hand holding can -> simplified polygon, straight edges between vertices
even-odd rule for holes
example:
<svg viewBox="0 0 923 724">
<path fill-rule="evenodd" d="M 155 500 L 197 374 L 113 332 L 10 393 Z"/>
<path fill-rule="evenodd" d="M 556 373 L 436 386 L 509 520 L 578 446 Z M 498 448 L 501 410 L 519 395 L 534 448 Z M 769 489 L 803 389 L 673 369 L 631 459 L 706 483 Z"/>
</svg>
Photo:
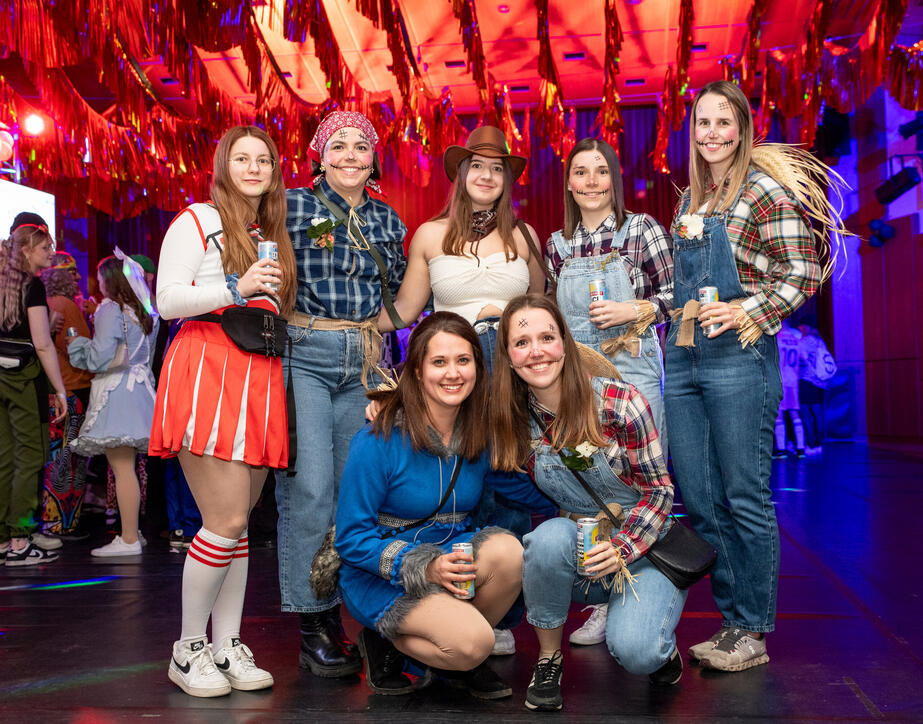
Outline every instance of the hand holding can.
<svg viewBox="0 0 923 724">
<path fill-rule="evenodd" d="M 278 261 L 278 244 L 274 241 L 260 241 L 258 244 L 258 260 L 270 259 L 276 262 Z M 267 282 L 264 284 L 275 293 L 278 293 L 280 284 Z"/>
<path fill-rule="evenodd" d="M 712 302 L 719 302 L 718 291 L 717 287 L 711 286 L 699 288 L 698 295 L 699 304 L 702 305 Z M 703 327 L 703 331 L 706 336 L 710 335 L 720 329 L 721 325 L 717 323 Z"/>
</svg>

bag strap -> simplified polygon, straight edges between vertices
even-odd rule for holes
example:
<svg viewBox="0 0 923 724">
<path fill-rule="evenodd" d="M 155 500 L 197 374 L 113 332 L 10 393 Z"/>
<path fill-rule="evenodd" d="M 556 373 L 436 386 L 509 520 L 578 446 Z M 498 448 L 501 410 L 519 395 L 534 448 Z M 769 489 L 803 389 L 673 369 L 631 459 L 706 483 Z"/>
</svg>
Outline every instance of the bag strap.
<svg viewBox="0 0 923 724">
<path fill-rule="evenodd" d="M 448 488 L 436 508 L 428 515 L 407 525 L 401 527 L 401 532 L 405 532 L 421 526 L 433 518 L 447 501 L 455 486 L 463 461 L 462 456 L 457 456 L 455 465 Z M 396 536 L 398 532 L 397 528 L 384 532 L 381 536 L 382 540 Z"/>
<path fill-rule="evenodd" d="M 518 219 L 516 225 L 520 231 L 524 238 L 531 254 L 538 260 L 542 271 L 548 285 L 551 293 L 556 293 L 557 282 L 549 272 L 544 261 L 544 256 L 535 243 L 526 223 L 522 219 Z"/>
<path fill-rule="evenodd" d="M 402 329 L 409 326 L 400 316 L 396 310 L 388 284 L 388 275 L 385 263 L 377 249 L 367 240 L 358 226 L 351 226 L 349 219 L 342 209 L 332 202 L 319 186 L 313 189 L 313 193 L 338 220 L 346 222 L 348 230 L 357 235 L 363 241 L 363 246 L 370 254 L 378 269 L 381 285 L 381 292 L 384 305 L 395 329 Z"/>
</svg>

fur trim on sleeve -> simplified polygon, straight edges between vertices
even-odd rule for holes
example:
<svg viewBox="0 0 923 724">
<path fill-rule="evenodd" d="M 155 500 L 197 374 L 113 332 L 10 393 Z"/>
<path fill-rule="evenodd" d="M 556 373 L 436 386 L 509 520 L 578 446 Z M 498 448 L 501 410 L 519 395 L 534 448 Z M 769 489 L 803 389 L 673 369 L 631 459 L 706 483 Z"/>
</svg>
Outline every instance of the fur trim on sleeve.
<svg viewBox="0 0 923 724">
<path fill-rule="evenodd" d="M 429 543 L 424 543 L 405 554 L 401 562 L 400 577 L 401 583 L 408 595 L 415 598 L 423 596 L 427 589 L 429 583 L 426 578 L 426 568 L 429 563 L 444 553 L 439 546 Z"/>
</svg>

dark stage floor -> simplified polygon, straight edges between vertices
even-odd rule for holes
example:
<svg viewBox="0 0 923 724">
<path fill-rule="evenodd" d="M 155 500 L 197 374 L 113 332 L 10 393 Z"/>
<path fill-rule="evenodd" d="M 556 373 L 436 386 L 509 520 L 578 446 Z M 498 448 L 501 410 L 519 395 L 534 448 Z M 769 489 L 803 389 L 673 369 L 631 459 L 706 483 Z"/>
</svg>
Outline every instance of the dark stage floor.
<svg viewBox="0 0 923 724">
<path fill-rule="evenodd" d="M 828 444 L 822 457 L 777 462 L 774 474 L 783 551 L 777 630 L 769 639 L 770 664 L 736 674 L 711 673 L 687 664 L 681 683 L 667 692 L 621 670 L 602 646 L 565 650 L 564 688 L 565 710 L 556 718 L 569 721 L 798 722 L 923 721 L 923 585 L 918 563 L 921 550 L 919 513 L 923 506 L 923 458 L 851 444 Z M 0 580 L 0 719 L 4 722 L 86 722 L 145 721 L 214 722 L 326 721 L 343 719 L 457 721 L 471 717 L 523 721 L 555 716 L 530 713 L 522 706 L 536 651 L 535 637 L 526 624 L 516 630 L 518 654 L 493 660 L 496 668 L 514 684 L 514 698 L 495 703 L 481 702 L 438 684 L 408 697 L 373 696 L 361 679 L 321 680 L 297 669 L 297 616 L 279 614 L 274 550 L 253 550 L 243 637 L 276 680 L 274 689 L 209 700 L 190 698 L 168 681 L 166 673 L 172 643 L 179 630 L 179 588 L 183 556 L 168 552 L 165 541 L 153 540 L 140 563 L 95 562 L 87 552 L 97 541 L 66 544 L 60 561 L 41 569 L 1 569 Z M 681 650 L 713 633 L 719 622 L 705 582 L 693 588 L 678 633 Z M 567 630 L 579 626 L 585 616 L 577 605 Z"/>
</svg>

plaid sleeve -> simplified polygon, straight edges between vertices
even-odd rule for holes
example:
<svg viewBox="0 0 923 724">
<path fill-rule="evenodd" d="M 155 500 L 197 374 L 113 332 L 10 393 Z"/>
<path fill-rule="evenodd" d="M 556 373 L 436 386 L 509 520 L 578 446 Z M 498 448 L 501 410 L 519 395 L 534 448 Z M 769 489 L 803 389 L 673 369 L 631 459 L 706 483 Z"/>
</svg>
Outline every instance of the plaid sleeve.
<svg viewBox="0 0 923 724">
<path fill-rule="evenodd" d="M 552 278 L 556 284 L 557 283 L 559 271 L 563 264 L 563 260 L 560 255 L 552 237 L 549 237 L 545 244 L 544 255 L 545 266 L 548 273 L 546 277 L 546 293 L 550 291 L 551 283 Z"/>
<path fill-rule="evenodd" d="M 601 393 L 602 405 L 601 411 L 604 434 L 614 441 L 607 454 L 614 470 L 624 466 L 611 458 L 621 456 L 627 458 L 628 479 L 624 481 L 642 494 L 636 507 L 626 513 L 626 519 L 622 529 L 613 537 L 613 544 L 619 547 L 627 563 L 631 563 L 643 556 L 656 541 L 672 506 L 673 488 L 665 463 L 659 438 L 648 403 L 641 393 L 633 386 L 620 382 L 612 381 L 604 385 Z"/>
<path fill-rule="evenodd" d="M 749 217 L 742 225 L 738 239 L 745 262 L 739 269 L 745 288 L 751 295 L 741 306 L 766 334 L 776 334 L 781 326 L 781 321 L 788 317 L 816 291 L 819 285 L 821 272 L 811 231 L 804 211 L 773 178 L 766 176 L 750 187 L 742 199 L 750 208 Z"/>
<path fill-rule="evenodd" d="M 666 315 L 673 307 L 673 260 L 672 255 L 673 245 L 672 238 L 661 225 L 651 216 L 642 214 L 642 242 L 640 252 L 640 265 L 647 280 L 644 298 L 649 300 L 655 305 L 657 313 L 657 323 L 665 321 Z"/>
</svg>

